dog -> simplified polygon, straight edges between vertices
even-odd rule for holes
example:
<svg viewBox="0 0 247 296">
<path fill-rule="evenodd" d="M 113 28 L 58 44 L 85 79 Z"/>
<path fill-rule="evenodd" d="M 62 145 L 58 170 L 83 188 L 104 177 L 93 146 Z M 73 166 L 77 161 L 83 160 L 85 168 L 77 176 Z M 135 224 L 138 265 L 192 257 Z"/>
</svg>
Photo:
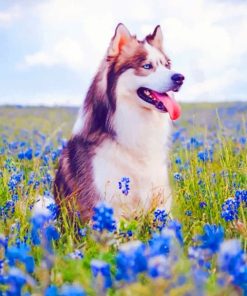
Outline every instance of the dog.
<svg viewBox="0 0 247 296">
<path fill-rule="evenodd" d="M 171 69 L 171 62 L 163 48 L 163 37 L 161 27 L 157 26 L 151 34 L 141 41 L 131 34 L 123 24 L 118 24 L 105 56 L 88 90 L 83 106 L 80 110 L 77 121 L 74 126 L 72 136 L 62 154 L 54 183 L 54 195 L 57 203 L 69 206 L 73 200 L 82 220 L 86 221 L 91 218 L 94 206 L 100 201 L 105 202 L 112 206 L 117 219 L 136 217 L 141 213 L 145 213 L 154 206 L 162 206 L 169 212 L 171 208 L 172 197 L 168 177 L 169 140 L 171 128 L 171 121 L 179 118 L 181 111 L 180 107 L 173 97 L 173 93 L 178 91 L 183 83 L 184 76 Z M 119 189 L 123 177 L 128 178 L 128 192 Z M 71 212 L 75 210 L 70 206 Z"/>
</svg>

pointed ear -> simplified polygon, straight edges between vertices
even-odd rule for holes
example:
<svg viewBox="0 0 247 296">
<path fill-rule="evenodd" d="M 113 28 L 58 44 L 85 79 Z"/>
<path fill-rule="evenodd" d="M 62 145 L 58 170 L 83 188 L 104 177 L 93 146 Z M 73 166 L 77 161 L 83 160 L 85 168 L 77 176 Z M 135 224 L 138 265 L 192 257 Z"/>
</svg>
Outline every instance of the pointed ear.
<svg viewBox="0 0 247 296">
<path fill-rule="evenodd" d="M 162 31 L 160 25 L 156 26 L 152 34 L 147 36 L 146 38 L 147 42 L 159 49 L 162 50 L 163 48 L 163 36 Z"/>
<path fill-rule="evenodd" d="M 116 27 L 115 34 L 112 39 L 110 45 L 108 49 L 108 53 L 107 54 L 112 57 L 116 56 L 120 53 L 122 46 L 128 43 L 132 38 L 132 37 L 130 33 L 126 27 L 121 23 Z"/>
</svg>

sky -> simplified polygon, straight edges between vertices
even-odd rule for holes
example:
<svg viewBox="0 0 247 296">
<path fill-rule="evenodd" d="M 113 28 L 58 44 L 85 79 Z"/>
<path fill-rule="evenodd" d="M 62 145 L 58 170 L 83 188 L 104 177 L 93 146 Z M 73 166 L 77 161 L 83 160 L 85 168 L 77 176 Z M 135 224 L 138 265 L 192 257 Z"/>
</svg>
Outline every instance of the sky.
<svg viewBox="0 0 247 296">
<path fill-rule="evenodd" d="M 173 69 L 185 75 L 186 79 L 183 87 L 176 96 L 179 101 L 190 102 L 247 101 L 247 1 L 241 0 L 112 0 L 0 0 L 0 104 L 43 105 L 67 105 L 80 106 L 93 77 L 114 33 L 116 25 L 120 22 L 124 23 L 131 33 L 142 39 L 154 30 L 155 26 L 161 24 L 164 38 L 164 47 L 172 61 Z"/>
</svg>

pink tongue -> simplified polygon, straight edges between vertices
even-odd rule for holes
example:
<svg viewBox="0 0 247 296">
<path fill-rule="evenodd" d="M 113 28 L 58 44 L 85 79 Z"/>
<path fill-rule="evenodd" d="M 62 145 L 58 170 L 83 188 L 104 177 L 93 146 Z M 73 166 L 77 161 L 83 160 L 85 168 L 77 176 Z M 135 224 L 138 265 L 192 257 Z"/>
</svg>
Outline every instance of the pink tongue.
<svg viewBox="0 0 247 296">
<path fill-rule="evenodd" d="M 171 119 L 174 120 L 178 119 L 180 116 L 181 112 L 181 108 L 179 104 L 172 98 L 166 94 L 159 93 L 154 91 L 152 91 L 152 92 L 158 101 L 160 101 L 163 103 L 169 114 Z"/>
</svg>

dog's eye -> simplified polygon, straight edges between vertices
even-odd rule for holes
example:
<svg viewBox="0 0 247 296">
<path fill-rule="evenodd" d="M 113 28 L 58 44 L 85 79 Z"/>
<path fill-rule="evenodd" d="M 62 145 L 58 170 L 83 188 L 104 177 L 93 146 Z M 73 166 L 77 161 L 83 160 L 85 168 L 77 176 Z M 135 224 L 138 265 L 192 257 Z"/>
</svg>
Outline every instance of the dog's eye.
<svg viewBox="0 0 247 296">
<path fill-rule="evenodd" d="M 152 69 L 153 67 L 151 63 L 147 63 L 149 64 L 144 64 L 142 67 L 145 69 Z"/>
<path fill-rule="evenodd" d="M 165 66 L 169 69 L 171 69 L 171 60 L 168 60 Z"/>
</svg>

